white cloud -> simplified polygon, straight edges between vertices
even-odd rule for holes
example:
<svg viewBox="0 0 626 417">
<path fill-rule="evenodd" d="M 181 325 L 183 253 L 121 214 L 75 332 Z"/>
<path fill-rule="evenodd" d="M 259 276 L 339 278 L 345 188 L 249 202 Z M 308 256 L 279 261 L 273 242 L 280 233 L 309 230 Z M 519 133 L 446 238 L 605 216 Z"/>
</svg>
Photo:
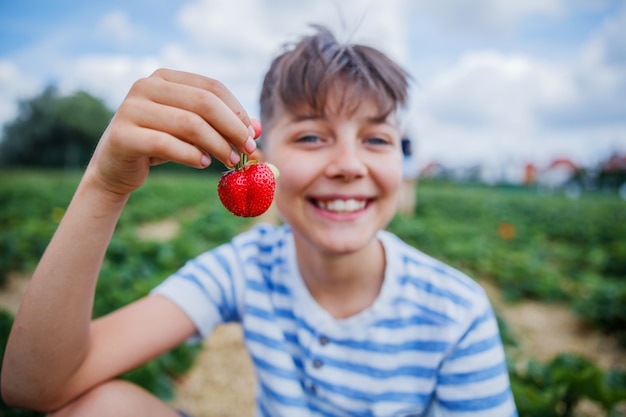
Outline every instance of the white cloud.
<svg viewBox="0 0 626 417">
<path fill-rule="evenodd" d="M 578 96 L 561 109 L 554 112 L 554 119 L 563 123 L 588 123 L 592 124 L 605 123 L 626 125 L 626 7 L 621 13 L 608 19 L 604 23 L 583 46 L 572 70 L 575 77 Z"/>
<path fill-rule="evenodd" d="M 165 62 L 172 67 L 201 73 L 224 82 L 249 109 L 254 112 L 262 78 L 272 59 L 285 43 L 292 42 L 311 30 L 308 26 L 313 23 L 327 26 L 336 34 L 340 41 L 364 42 L 378 47 L 400 61 L 406 59 L 408 52 L 404 9 L 402 0 L 379 2 L 364 0 L 355 0 L 336 2 L 332 0 L 295 2 L 271 0 L 246 0 L 235 3 L 212 0 L 196 0 L 183 7 L 178 15 L 178 22 L 188 36 L 191 44 L 170 44 L 162 51 Z"/>
<path fill-rule="evenodd" d="M 418 94 L 423 95 L 421 110 L 429 113 L 441 123 L 456 125 L 474 129 L 495 128 L 513 129 L 528 132 L 536 127 L 535 110 L 537 103 L 559 101 L 571 93 L 567 79 L 559 68 L 536 61 L 525 55 L 507 55 L 494 51 L 478 51 L 464 54 L 455 65 L 438 74 L 431 82 L 423 84 L 424 90 Z"/>
<path fill-rule="evenodd" d="M 0 126 L 13 119 L 17 116 L 19 99 L 27 99 L 41 91 L 42 87 L 41 82 L 23 74 L 15 63 L 8 60 L 0 60 Z"/>
<path fill-rule="evenodd" d="M 136 22 L 132 22 L 130 18 L 126 12 L 122 10 L 117 9 L 111 11 L 102 17 L 96 26 L 96 32 L 97 36 L 103 39 L 111 40 L 122 45 L 128 45 L 138 41 L 144 38 L 143 30 Z"/>
<path fill-rule="evenodd" d="M 68 94 L 77 90 L 82 90 L 104 100 L 111 109 L 117 108 L 134 82 L 138 79 L 149 75 L 158 68 L 162 66 L 158 59 L 150 57 L 134 57 L 123 55 L 88 55 L 79 57 L 72 61 L 68 62 L 64 72 L 67 76 L 60 78 L 58 82 L 59 91 L 63 94 Z"/>
<path fill-rule="evenodd" d="M 262 10 L 259 3 L 252 0 L 247 0 L 236 2 L 228 2 L 213 0 L 205 0 L 203 1 L 194 1 L 184 6 L 179 13 L 178 22 L 189 35 L 189 38 L 202 50 L 211 50 L 235 53 L 243 49 L 245 51 L 264 50 L 271 42 L 267 42 L 266 31 L 262 30 L 261 21 Z"/>
<path fill-rule="evenodd" d="M 544 161 L 556 157 L 569 157 L 583 164 L 592 164 L 612 151 L 626 152 L 626 10 L 610 18 L 581 46 L 579 53 L 564 60 L 538 58 L 528 54 L 509 54 L 492 50 L 475 50 L 464 53 L 451 65 L 442 68 L 429 79 L 421 80 L 420 89 L 416 93 L 415 114 L 422 164 L 434 159 L 453 164 L 518 160 Z"/>
<path fill-rule="evenodd" d="M 426 0 L 419 0 L 412 3 L 417 15 L 423 15 L 434 18 L 445 30 L 457 33 L 465 33 L 469 32 L 493 35 L 510 32 L 516 28 L 518 23 L 525 18 L 535 15 L 562 16 L 566 10 L 565 0 L 538 0 L 516 1 L 488 0 L 440 0 L 436 1 Z"/>
<path fill-rule="evenodd" d="M 574 126 L 556 126 L 552 119 L 555 109 L 567 109 L 568 98 L 576 100 L 584 93 L 578 90 L 572 74 L 563 68 L 544 65 L 529 66 L 522 70 L 523 76 L 512 82 L 505 63 L 502 67 L 492 67 L 481 76 L 468 72 L 454 83 L 446 84 L 445 80 L 435 80 L 435 90 L 426 92 L 418 102 L 416 114 L 421 162 L 425 164 L 434 159 L 448 164 L 491 163 L 500 163 L 504 160 L 521 162 L 532 161 L 543 163 L 552 158 L 569 157 L 582 164 L 592 165 L 612 151 L 626 152 L 626 118 L 619 124 L 578 124 Z M 514 59 L 507 63 L 514 67 Z M 553 109 L 553 114 L 548 113 L 546 109 Z M 586 108 L 589 113 L 593 108 Z"/>
<path fill-rule="evenodd" d="M 340 39 L 366 42 L 377 46 L 399 59 L 405 58 L 407 54 L 405 15 L 402 0 L 375 1 L 371 0 L 352 0 L 337 2 L 333 0 L 294 2 L 282 0 L 244 0 L 237 2 L 227 2 L 215 0 L 194 0 L 182 5 L 177 15 L 171 17 L 183 30 L 185 38 L 175 38 L 155 48 L 157 53 L 140 56 L 123 53 L 68 55 L 67 48 L 73 45 L 78 35 L 72 31 L 79 27 L 65 26 L 50 37 L 42 39 L 22 52 L 22 61 L 29 66 L 17 69 L 24 77 L 27 72 L 36 72 L 43 60 L 48 74 L 46 82 L 56 83 L 63 94 L 82 89 L 104 100 L 113 110 L 120 104 L 134 80 L 148 75 L 160 66 L 200 73 L 218 79 L 226 84 L 251 112 L 256 112 L 256 103 L 262 77 L 271 60 L 284 43 L 294 41 L 305 33 L 310 31 L 309 24 L 316 23 L 330 27 Z M 112 48 L 147 42 L 151 37 L 145 25 L 133 20 L 123 9 L 115 9 L 103 16 L 96 25 L 95 36 Z M 11 93 L 2 96 L 8 101 L 14 101 L 15 96 Z M 5 119 L 11 118 L 11 113 L 6 113 Z"/>
<path fill-rule="evenodd" d="M 125 10 L 114 10 L 99 20 L 97 35 L 107 42 L 107 48 L 140 44 L 149 46 L 151 54 L 133 55 L 124 53 L 68 55 L 78 34 L 64 27 L 24 52 L 19 66 L 8 61 L 0 62 L 0 123 L 10 118 L 13 97 L 40 92 L 43 83 L 51 79 L 65 92 L 82 89 L 102 98 L 114 109 L 122 100 L 135 80 L 148 75 L 160 66 L 200 73 L 223 81 L 254 116 L 261 80 L 272 58 L 283 43 L 293 41 L 309 31 L 308 24 L 317 23 L 330 27 L 340 39 L 366 43 L 378 47 L 406 66 L 420 62 L 430 67 L 425 77 L 422 65 L 413 68 L 420 72 L 411 123 L 419 135 L 418 150 L 423 164 L 432 159 L 462 163 L 511 159 L 543 159 L 554 156 L 569 156 L 582 159 L 610 148 L 626 149 L 626 8 L 605 22 L 580 48 L 577 54 L 540 57 L 528 49 L 503 51 L 484 47 L 474 41 L 455 44 L 457 57 L 436 49 L 450 47 L 445 41 L 465 39 L 465 35 L 507 34 L 512 43 L 521 22 L 538 15 L 566 19 L 574 9 L 598 7 L 598 3 L 590 0 L 531 0 L 523 2 L 442 0 L 435 2 L 428 0 L 309 0 L 298 2 L 283 0 L 242 0 L 235 2 L 212 0 L 195 0 L 182 4 L 178 14 L 170 17 L 179 26 L 172 38 L 150 35 L 146 22 L 132 21 Z M 32 75 L 42 61 L 50 74 L 45 81 Z M 431 25 L 415 39 L 408 38 L 420 24 Z M 155 40 L 165 38 L 166 42 L 159 46 Z"/>
<path fill-rule="evenodd" d="M 276 52 L 283 43 L 293 41 L 304 34 L 309 24 L 321 24 L 327 26 L 335 32 L 340 40 L 361 40 L 376 44 L 399 58 L 405 57 L 407 48 L 405 7 L 402 0 L 388 0 L 384 2 L 367 0 L 353 0 L 338 2 L 331 0 L 293 2 L 276 0 L 227 2 L 215 0 L 197 0 L 185 5 L 179 16 L 179 23 L 202 49 L 231 54 L 242 54 L 267 57 Z"/>
</svg>

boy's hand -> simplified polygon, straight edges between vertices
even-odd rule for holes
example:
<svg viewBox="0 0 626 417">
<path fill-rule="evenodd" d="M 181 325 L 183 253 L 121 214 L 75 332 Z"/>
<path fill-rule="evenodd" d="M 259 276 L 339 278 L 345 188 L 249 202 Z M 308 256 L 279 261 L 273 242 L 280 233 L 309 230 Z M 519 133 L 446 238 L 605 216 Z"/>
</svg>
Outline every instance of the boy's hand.
<svg viewBox="0 0 626 417">
<path fill-rule="evenodd" d="M 231 144 L 244 153 L 252 153 L 256 146 L 252 138 L 255 134 L 250 118 L 239 102 L 225 86 L 219 82 L 196 74 L 160 69 L 149 77 L 136 81 L 103 135 L 89 164 L 88 175 L 105 189 L 116 194 L 126 195 L 142 185 L 148 174 L 149 166 L 170 161 L 202 169 L 211 163 L 210 154 L 229 167 L 239 162 L 239 155 L 231 149 Z"/>
</svg>

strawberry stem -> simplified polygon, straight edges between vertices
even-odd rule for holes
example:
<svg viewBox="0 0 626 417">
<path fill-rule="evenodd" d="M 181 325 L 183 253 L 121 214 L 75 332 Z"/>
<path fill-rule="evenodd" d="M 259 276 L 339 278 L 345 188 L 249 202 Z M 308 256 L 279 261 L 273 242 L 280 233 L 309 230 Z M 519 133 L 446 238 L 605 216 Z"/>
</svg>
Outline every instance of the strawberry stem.
<svg viewBox="0 0 626 417">
<path fill-rule="evenodd" d="M 248 155 L 244 153 L 240 153 L 240 160 L 237 166 L 237 169 L 240 170 L 245 166 L 248 161 Z"/>
</svg>

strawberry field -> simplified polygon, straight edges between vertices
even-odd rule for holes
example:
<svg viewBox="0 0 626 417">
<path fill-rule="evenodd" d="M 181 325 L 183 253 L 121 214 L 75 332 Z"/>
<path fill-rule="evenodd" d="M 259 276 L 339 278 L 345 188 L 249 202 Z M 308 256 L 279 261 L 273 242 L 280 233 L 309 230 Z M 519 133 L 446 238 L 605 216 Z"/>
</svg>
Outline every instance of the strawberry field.
<svg viewBox="0 0 626 417">
<path fill-rule="evenodd" d="M 518 188 L 494 188 L 422 181 L 418 187 L 418 207 L 414 216 L 395 218 L 389 228 L 411 244 L 467 272 L 478 280 L 496 285 L 510 304 L 530 299 L 552 304 L 562 304 L 593 329 L 599 330 L 626 346 L 626 202 L 610 195 L 588 194 L 577 200 L 569 200 L 561 196 L 539 195 L 535 190 Z M 202 251 L 225 241 L 251 225 L 253 220 L 238 218 L 230 214 L 218 203 L 216 187 L 218 178 L 207 173 L 174 172 L 156 169 L 144 186 L 132 196 L 118 226 L 105 261 L 98 288 L 94 315 L 104 314 L 143 295 L 186 260 Z M 580 404 L 589 402 L 600 415 L 623 416 L 626 399 L 626 368 L 600 366 L 592 359 L 565 351 L 548 361 L 538 361 L 516 347 L 517 336 L 502 318 L 502 334 L 510 353 L 510 367 L 514 394 L 522 416 L 574 416 L 599 414 L 581 414 Z M 32 271 L 59 222 L 80 178 L 78 173 L 12 171 L 0 173 L 0 283 L 4 283 L 12 273 Z M 184 346 L 126 376 L 167 400 L 174 395 L 174 381 L 192 367 L 199 347 Z M 180 227 L 174 237 L 164 242 L 141 239 L 137 232 L 139 226 L 164 219 L 174 219 Z M 0 352 L 13 317 L 5 310 L 0 317 Z M 0 403 L 0 415 L 37 415 L 7 408 Z M 553 337 L 560 337 L 556 328 Z"/>
</svg>

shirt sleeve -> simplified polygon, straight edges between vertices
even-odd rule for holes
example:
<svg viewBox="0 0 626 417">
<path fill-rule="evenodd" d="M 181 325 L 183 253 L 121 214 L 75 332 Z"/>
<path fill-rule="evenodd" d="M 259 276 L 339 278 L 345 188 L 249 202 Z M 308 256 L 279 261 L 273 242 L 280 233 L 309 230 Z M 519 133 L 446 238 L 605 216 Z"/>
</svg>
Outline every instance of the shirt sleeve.
<svg viewBox="0 0 626 417">
<path fill-rule="evenodd" d="M 490 417 L 505 417 L 518 416 L 510 386 L 505 355 L 494 312 L 486 297 L 485 297 L 465 332 L 442 364 L 439 371 L 434 407 L 436 412 L 432 415 L 442 417 L 467 417 L 471 416 Z"/>
<path fill-rule="evenodd" d="M 217 325 L 226 322 L 239 320 L 240 313 L 238 287 L 237 283 L 241 274 L 235 251 L 233 249 L 232 244 L 227 244 L 205 253 L 189 261 L 181 268 L 152 290 L 151 294 L 159 294 L 169 299 L 188 315 L 197 329 L 197 333 L 188 341 L 193 342 L 208 337 Z"/>
</svg>

